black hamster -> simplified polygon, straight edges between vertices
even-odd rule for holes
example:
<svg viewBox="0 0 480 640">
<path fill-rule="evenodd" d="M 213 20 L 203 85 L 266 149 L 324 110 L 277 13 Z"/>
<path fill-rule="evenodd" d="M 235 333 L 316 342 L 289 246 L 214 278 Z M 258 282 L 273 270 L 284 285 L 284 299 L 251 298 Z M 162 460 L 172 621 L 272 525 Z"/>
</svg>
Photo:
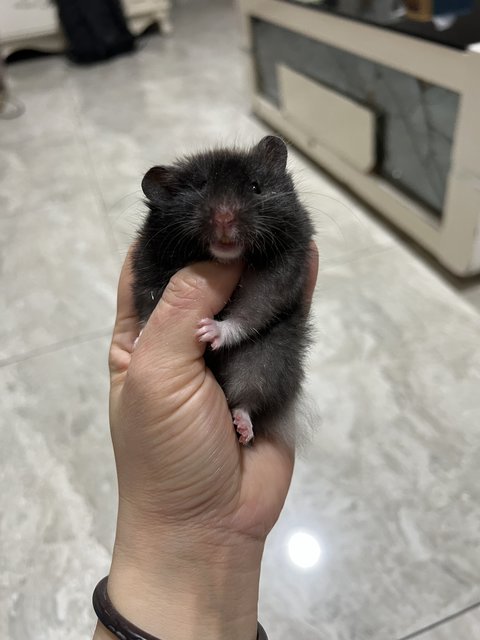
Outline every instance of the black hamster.
<svg viewBox="0 0 480 640">
<path fill-rule="evenodd" d="M 247 444 L 256 435 L 291 438 L 286 421 L 282 419 L 291 408 L 300 391 L 303 374 L 303 362 L 308 343 L 307 312 L 304 297 L 309 268 L 309 250 L 313 229 L 309 214 L 299 201 L 292 179 L 286 168 L 287 146 L 277 136 L 266 136 L 250 150 L 216 149 L 180 159 L 170 166 L 156 166 L 148 171 L 142 181 L 142 188 L 147 198 L 149 213 L 140 231 L 133 257 L 134 298 L 141 325 L 146 322 L 172 275 L 187 264 L 205 260 L 224 262 L 241 258 L 246 266 L 238 286 L 224 310 L 215 318 L 199 319 L 198 340 L 211 343 L 205 354 L 206 361 L 225 392 L 241 444 Z"/>
</svg>

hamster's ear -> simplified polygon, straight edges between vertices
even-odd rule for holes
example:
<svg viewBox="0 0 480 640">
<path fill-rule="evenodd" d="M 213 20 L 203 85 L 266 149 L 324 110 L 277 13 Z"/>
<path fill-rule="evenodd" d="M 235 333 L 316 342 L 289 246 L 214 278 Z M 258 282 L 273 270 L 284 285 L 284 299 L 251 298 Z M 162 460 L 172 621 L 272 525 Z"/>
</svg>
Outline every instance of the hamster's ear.
<svg viewBox="0 0 480 640">
<path fill-rule="evenodd" d="M 177 182 L 174 168 L 165 166 L 154 166 L 146 173 L 142 181 L 142 190 L 149 200 L 154 201 L 165 196 L 165 192 L 172 193 L 175 189 Z"/>
<path fill-rule="evenodd" d="M 263 138 L 257 145 L 257 149 L 269 165 L 281 170 L 285 170 L 287 161 L 287 147 L 283 140 L 279 137 L 270 135 Z"/>
</svg>

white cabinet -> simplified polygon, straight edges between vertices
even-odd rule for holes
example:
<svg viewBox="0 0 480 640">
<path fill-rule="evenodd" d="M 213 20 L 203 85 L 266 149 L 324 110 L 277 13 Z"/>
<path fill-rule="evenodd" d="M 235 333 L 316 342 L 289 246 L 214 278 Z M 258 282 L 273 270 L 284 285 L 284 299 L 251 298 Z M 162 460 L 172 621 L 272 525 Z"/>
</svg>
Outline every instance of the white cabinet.
<svg viewBox="0 0 480 640">
<path fill-rule="evenodd" d="M 24 48 L 30 48 L 51 51 L 62 50 L 65 46 L 57 16 L 57 12 L 53 2 L 49 0 L 0 0 L 0 53 L 5 56 L 14 51 Z M 170 17 L 170 0 L 122 0 L 130 29 L 136 35 L 153 22 L 158 22 L 162 32 L 167 33 L 171 30 Z"/>
<path fill-rule="evenodd" d="M 57 20 L 55 6 L 48 0 L 2 0 L 0 12 L 0 41 L 4 42 L 9 40 L 46 35 L 50 35 L 57 30 Z"/>
<path fill-rule="evenodd" d="M 121 0 L 127 17 L 130 29 L 135 34 L 141 33 L 147 26 L 153 22 L 157 22 L 163 34 L 171 32 L 170 12 L 171 4 L 170 0 Z"/>
<path fill-rule="evenodd" d="M 254 112 L 355 192 L 364 200 L 435 256 L 448 269 L 459 277 L 480 274 L 480 43 L 473 43 L 461 49 L 313 9 L 305 5 L 275 0 L 238 0 L 242 14 Z M 400 134 L 395 141 L 405 167 L 411 158 L 409 169 L 420 159 L 437 172 L 441 159 L 446 170 L 440 181 L 445 192 L 436 210 L 400 183 L 393 167 L 389 177 L 377 169 L 383 150 L 377 155 L 377 144 L 387 126 L 387 114 L 396 125 L 397 112 L 401 121 L 400 130 L 412 144 L 403 146 Z M 350 83 L 359 87 L 369 77 L 382 95 L 394 96 L 391 111 L 375 102 L 374 91 L 363 101 L 351 101 L 340 88 L 335 88 L 335 73 L 339 74 L 344 87 Z M 425 125 L 427 144 L 422 145 L 411 133 L 419 130 L 406 124 L 433 121 L 433 112 L 441 114 L 437 127 Z M 350 79 L 346 60 L 355 60 L 359 60 L 363 75 Z M 315 79 L 315 72 L 324 69 L 329 82 Z M 319 63 L 325 50 L 331 58 L 330 66 Z M 377 80 L 375 67 L 390 70 Z M 432 140 L 434 133 L 442 139 L 438 146 L 433 147 Z M 446 134 L 453 119 L 453 133 L 450 140 Z M 427 87 L 429 92 L 429 102 L 421 102 Z M 397 87 L 394 92 L 388 82 L 387 77 Z M 303 50 L 302 59 L 293 54 Z M 419 89 L 409 92 L 409 85 Z"/>
</svg>

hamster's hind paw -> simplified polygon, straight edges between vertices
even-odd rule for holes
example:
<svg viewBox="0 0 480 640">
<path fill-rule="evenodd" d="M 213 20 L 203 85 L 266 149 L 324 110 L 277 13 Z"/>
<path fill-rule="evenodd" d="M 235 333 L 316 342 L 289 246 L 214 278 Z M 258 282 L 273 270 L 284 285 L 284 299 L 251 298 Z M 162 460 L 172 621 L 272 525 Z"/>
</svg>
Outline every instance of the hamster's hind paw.
<svg viewBox="0 0 480 640">
<path fill-rule="evenodd" d="M 218 349 L 223 346 L 225 340 L 225 336 L 222 330 L 223 323 L 209 318 L 201 319 L 198 324 L 199 328 L 196 332 L 197 339 L 201 342 L 207 342 L 211 344 L 211 348 L 214 350 Z"/>
<path fill-rule="evenodd" d="M 240 436 L 239 440 L 240 444 L 245 445 L 253 441 L 254 435 L 252 423 L 248 412 L 243 409 L 238 408 L 232 410 L 233 423 L 234 423 L 237 432 Z"/>
</svg>

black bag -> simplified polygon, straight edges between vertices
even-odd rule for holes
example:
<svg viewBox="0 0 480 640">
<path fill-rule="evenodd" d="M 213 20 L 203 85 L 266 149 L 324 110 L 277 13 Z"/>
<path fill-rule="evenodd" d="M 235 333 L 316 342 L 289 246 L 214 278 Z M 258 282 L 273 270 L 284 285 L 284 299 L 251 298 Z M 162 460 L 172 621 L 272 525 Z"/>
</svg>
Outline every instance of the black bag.
<svg viewBox="0 0 480 640">
<path fill-rule="evenodd" d="M 58 10 L 59 18 L 69 45 L 68 56 L 77 63 L 90 63 L 108 58 L 118 54 L 130 51 L 134 48 L 134 39 L 128 28 L 120 0 L 55 0 Z"/>
</svg>

